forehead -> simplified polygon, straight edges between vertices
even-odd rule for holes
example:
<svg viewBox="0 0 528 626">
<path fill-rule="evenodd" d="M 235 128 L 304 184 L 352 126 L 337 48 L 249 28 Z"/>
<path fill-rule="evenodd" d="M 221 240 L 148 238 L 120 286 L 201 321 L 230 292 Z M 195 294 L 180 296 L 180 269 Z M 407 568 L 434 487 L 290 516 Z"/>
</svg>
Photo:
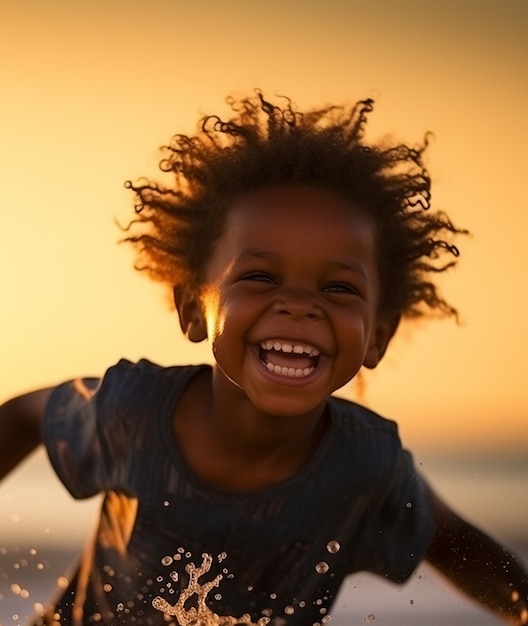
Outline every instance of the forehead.
<svg viewBox="0 0 528 626">
<path fill-rule="evenodd" d="M 234 236 L 238 234 L 242 240 L 267 235 L 301 237 L 312 237 L 320 241 L 329 237 L 340 241 L 348 239 L 352 242 L 360 238 L 366 238 L 374 247 L 375 221 L 351 201 L 333 191 L 307 185 L 293 185 L 262 188 L 240 196 L 233 201 L 227 215 L 225 233 Z"/>
</svg>

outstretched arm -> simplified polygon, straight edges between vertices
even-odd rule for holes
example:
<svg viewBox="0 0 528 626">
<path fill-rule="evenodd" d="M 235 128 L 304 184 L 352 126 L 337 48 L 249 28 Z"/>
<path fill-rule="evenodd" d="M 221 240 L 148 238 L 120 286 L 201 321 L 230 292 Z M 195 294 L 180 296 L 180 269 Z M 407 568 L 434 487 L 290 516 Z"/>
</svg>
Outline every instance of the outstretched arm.
<svg viewBox="0 0 528 626">
<path fill-rule="evenodd" d="M 455 585 L 471 597 L 490 609 L 507 623 L 517 626 L 528 624 L 528 573 L 516 557 L 484 533 L 462 519 L 435 495 L 431 494 L 436 520 L 436 530 L 432 542 L 426 555 L 426 559 Z"/>
<path fill-rule="evenodd" d="M 29 454 L 34 450 L 41 441 L 41 422 L 52 388 L 33 392 L 13 398 L 0 406 L 0 480 L 4 477 Z"/>
</svg>

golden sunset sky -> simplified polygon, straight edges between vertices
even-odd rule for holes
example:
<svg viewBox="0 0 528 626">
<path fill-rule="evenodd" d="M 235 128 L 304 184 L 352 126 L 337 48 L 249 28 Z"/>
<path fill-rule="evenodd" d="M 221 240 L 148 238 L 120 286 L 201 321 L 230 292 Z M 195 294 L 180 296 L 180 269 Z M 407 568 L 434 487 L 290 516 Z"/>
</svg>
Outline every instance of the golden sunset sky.
<svg viewBox="0 0 528 626">
<path fill-rule="evenodd" d="M 158 148 L 177 132 L 193 132 L 195 121 L 204 113 L 226 113 L 225 96 L 261 87 L 267 94 L 288 94 L 301 108 L 373 96 L 377 106 L 370 119 L 368 135 L 373 140 L 387 133 L 415 144 L 430 130 L 436 134 L 428 153 L 435 207 L 447 210 L 458 225 L 471 229 L 472 237 L 460 241 L 461 265 L 442 281 L 445 296 L 460 309 L 462 323 L 433 321 L 403 330 L 376 371 L 365 373 L 362 402 L 399 422 L 403 438 L 411 447 L 448 449 L 491 448 L 528 452 L 528 385 L 526 364 L 528 345 L 528 204 L 526 190 L 528 174 L 528 3 L 524 0 L 445 0 L 441 2 L 347 0 L 270 0 L 260 3 L 238 1 L 118 0 L 0 0 L 0 211 L 0 352 L 2 360 L 0 398 L 83 374 L 99 374 L 121 357 L 147 358 L 167 365 L 210 360 L 207 346 L 188 345 L 181 336 L 175 314 L 167 307 L 164 290 L 132 270 L 132 252 L 116 243 L 120 236 L 114 218 L 126 223 L 134 200 L 123 186 L 125 179 L 157 175 Z"/>
</svg>

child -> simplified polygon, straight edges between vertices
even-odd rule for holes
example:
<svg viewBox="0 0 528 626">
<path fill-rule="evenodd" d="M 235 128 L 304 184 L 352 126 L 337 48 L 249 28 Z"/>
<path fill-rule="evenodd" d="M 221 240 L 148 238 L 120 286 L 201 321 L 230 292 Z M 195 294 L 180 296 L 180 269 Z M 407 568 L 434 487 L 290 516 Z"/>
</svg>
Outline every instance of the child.
<svg viewBox="0 0 528 626">
<path fill-rule="evenodd" d="M 374 368 L 379 364 L 402 316 L 457 313 L 440 295 L 431 277 L 451 266 L 459 252 L 449 240 L 461 232 L 441 213 L 430 211 L 430 180 L 421 160 L 425 146 L 367 145 L 362 136 L 372 101 L 300 113 L 286 98 L 282 108 L 257 95 L 229 101 L 235 115 L 228 122 L 214 116 L 204 118 L 195 136 L 176 135 L 160 168 L 175 175 L 170 188 L 150 181 L 128 185 L 137 195 L 136 215 L 126 237 L 138 250 L 137 267 L 171 286 L 182 330 L 192 343 L 209 339 L 215 365 L 162 368 L 145 360 L 135 363 L 122 360 L 99 379 L 77 380 L 15 398 L 0 411 L 1 475 L 5 474 L 42 441 L 60 478 L 76 499 L 105 493 L 97 533 L 86 549 L 76 574 L 48 614 L 36 618 L 35 624 L 257 624 L 315 626 L 328 622 L 332 604 L 346 575 L 365 569 L 401 584 L 425 558 L 457 586 L 510 624 L 528 624 L 528 576 L 516 557 L 452 512 L 429 488 L 400 444 L 395 424 L 358 405 L 330 395 L 356 376 L 361 367 Z"/>
</svg>

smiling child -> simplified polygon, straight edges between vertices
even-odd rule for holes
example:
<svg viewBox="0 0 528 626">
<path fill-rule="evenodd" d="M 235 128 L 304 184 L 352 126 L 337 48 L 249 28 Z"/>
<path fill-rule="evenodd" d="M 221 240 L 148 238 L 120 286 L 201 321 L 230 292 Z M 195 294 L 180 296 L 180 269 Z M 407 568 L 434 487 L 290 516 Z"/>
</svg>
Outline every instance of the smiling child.
<svg viewBox="0 0 528 626">
<path fill-rule="evenodd" d="M 320 626 L 328 621 L 332 604 L 345 578 L 364 569 L 401 584 L 425 558 L 459 588 L 511 624 L 528 624 L 528 575 L 516 557 L 449 509 L 431 490 L 400 443 L 395 423 L 361 406 L 333 395 L 364 367 L 377 368 L 402 318 L 457 312 L 438 292 L 433 277 L 452 266 L 459 253 L 452 240 L 462 232 L 443 214 L 430 208 L 430 180 L 422 161 L 424 148 L 395 143 L 368 145 L 363 136 L 371 100 L 301 113 L 285 98 L 279 107 L 257 94 L 229 101 L 234 116 L 226 122 L 213 115 L 202 119 L 194 136 L 176 135 L 160 167 L 173 175 L 169 186 L 149 181 L 127 184 L 137 195 L 136 214 L 125 237 L 138 251 L 137 267 L 171 288 L 182 330 L 191 342 L 209 341 L 214 365 L 161 367 L 148 361 L 120 361 L 99 378 L 78 379 L 12 399 L 0 408 L 1 473 L 5 474 L 42 441 L 58 475 L 74 498 L 105 494 L 96 535 L 90 542 L 68 587 L 33 624 L 134 624 Z"/>
</svg>

